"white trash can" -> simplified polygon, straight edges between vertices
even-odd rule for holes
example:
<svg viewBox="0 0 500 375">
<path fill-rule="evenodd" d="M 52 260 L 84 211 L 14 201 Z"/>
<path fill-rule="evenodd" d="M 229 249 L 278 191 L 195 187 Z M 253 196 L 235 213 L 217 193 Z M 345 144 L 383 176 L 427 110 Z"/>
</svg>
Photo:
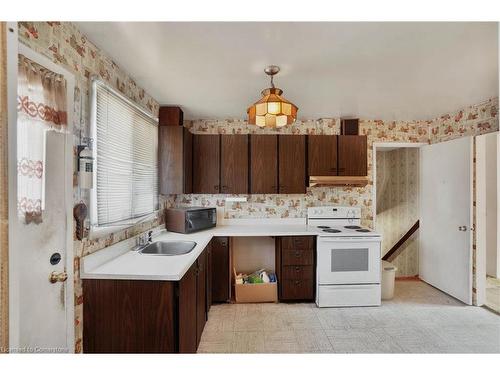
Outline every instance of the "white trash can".
<svg viewBox="0 0 500 375">
<path fill-rule="evenodd" d="M 381 296 L 382 300 L 388 300 L 392 299 L 394 295 L 395 275 L 397 268 L 392 263 L 382 260 L 381 281 Z"/>
</svg>

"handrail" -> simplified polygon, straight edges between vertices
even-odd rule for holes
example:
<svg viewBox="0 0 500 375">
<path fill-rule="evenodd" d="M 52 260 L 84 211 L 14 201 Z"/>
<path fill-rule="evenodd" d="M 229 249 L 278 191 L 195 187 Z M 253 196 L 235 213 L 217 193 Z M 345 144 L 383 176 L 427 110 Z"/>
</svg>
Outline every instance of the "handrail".
<svg viewBox="0 0 500 375">
<path fill-rule="evenodd" d="M 390 261 L 397 257 L 400 253 L 395 254 L 400 248 L 415 232 L 419 227 L 419 220 L 417 220 L 413 226 L 408 230 L 392 248 L 386 253 L 382 259 L 383 260 Z"/>
</svg>

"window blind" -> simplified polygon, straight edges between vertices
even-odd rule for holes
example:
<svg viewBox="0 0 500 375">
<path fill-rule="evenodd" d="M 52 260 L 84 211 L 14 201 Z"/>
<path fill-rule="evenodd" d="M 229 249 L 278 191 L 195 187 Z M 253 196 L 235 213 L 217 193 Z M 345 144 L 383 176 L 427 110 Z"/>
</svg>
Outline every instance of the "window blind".
<svg viewBox="0 0 500 375">
<path fill-rule="evenodd" d="M 96 190 L 95 194 L 97 215 L 93 217 L 98 220 L 94 225 L 101 226 L 132 223 L 158 209 L 158 130 L 156 121 L 147 115 L 140 109 L 101 82 L 97 81 L 94 84 L 95 125 L 96 149 Z"/>
</svg>

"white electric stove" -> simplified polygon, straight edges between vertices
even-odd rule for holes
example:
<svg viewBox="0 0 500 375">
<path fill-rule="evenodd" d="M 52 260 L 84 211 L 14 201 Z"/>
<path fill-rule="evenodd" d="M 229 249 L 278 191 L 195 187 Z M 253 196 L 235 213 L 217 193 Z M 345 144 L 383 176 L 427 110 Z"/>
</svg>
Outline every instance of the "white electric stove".
<svg viewBox="0 0 500 375">
<path fill-rule="evenodd" d="M 318 233 L 317 246 L 317 268 L 316 303 L 318 307 L 374 306 L 381 305 L 381 290 L 380 285 L 381 271 L 381 235 L 367 228 L 361 226 L 361 209 L 357 207 L 325 206 L 321 207 L 312 207 L 308 209 L 307 225 Z"/>
</svg>

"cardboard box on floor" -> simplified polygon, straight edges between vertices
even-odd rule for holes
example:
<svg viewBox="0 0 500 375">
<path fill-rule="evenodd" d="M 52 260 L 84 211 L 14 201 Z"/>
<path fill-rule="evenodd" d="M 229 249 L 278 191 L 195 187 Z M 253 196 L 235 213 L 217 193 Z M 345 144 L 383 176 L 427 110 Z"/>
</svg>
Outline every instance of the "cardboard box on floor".
<svg viewBox="0 0 500 375">
<path fill-rule="evenodd" d="M 247 303 L 270 302 L 278 302 L 278 296 L 277 281 L 272 283 L 240 284 L 234 284 L 235 290 L 235 299 L 236 303 Z M 235 281 L 236 279 L 236 272 L 233 268 L 234 276 Z"/>
</svg>

